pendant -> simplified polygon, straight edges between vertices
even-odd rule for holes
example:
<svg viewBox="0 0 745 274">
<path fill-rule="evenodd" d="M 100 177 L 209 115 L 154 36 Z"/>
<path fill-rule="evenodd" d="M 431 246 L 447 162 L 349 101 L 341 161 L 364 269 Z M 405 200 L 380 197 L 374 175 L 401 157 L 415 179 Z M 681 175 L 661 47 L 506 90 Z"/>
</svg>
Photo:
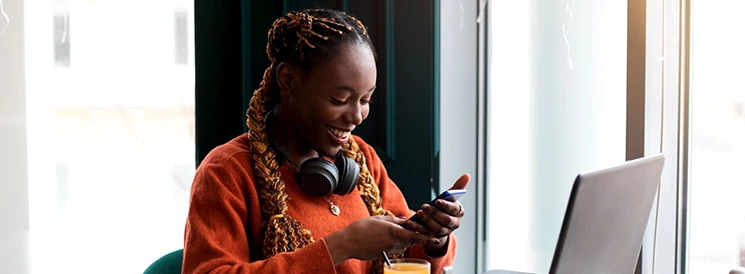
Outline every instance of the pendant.
<svg viewBox="0 0 745 274">
<path fill-rule="evenodd" d="M 340 212 L 340 208 L 332 203 L 330 203 L 330 207 L 329 208 L 332 214 L 336 216 L 339 216 Z"/>
</svg>

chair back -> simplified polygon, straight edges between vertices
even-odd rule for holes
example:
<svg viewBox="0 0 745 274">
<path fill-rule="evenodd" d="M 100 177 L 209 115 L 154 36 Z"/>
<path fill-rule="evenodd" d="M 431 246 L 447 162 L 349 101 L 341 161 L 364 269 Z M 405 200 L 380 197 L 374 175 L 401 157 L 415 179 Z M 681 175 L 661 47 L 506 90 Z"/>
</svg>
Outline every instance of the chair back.
<svg viewBox="0 0 745 274">
<path fill-rule="evenodd" d="M 158 259 L 154 262 L 145 270 L 143 274 L 182 274 L 183 248 L 178 250 L 174 251 L 167 254 Z"/>
</svg>

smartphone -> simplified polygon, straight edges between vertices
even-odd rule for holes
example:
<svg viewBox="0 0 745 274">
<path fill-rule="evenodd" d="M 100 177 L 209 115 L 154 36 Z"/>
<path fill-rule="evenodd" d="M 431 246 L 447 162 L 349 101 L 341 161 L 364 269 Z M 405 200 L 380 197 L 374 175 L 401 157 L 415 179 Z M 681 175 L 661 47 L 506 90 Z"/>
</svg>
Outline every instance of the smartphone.
<svg viewBox="0 0 745 274">
<path fill-rule="evenodd" d="M 453 202 L 457 201 L 461 197 L 467 193 L 467 189 L 451 189 L 443 192 L 431 201 L 430 200 L 429 205 L 434 206 L 437 199 L 441 199 Z M 413 221 L 422 224 L 416 214 L 406 221 Z M 404 222 L 401 226 L 409 230 L 415 231 L 410 227 Z"/>
</svg>

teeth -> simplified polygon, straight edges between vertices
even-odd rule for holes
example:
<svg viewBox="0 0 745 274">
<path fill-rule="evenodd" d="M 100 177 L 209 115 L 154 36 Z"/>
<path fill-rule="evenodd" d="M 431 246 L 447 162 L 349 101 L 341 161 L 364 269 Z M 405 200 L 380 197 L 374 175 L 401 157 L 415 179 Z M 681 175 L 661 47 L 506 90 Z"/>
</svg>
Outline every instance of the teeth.
<svg viewBox="0 0 745 274">
<path fill-rule="evenodd" d="M 328 126 L 327 127 L 332 134 L 333 134 L 337 137 L 342 138 L 346 138 L 350 132 L 341 130 Z"/>
</svg>

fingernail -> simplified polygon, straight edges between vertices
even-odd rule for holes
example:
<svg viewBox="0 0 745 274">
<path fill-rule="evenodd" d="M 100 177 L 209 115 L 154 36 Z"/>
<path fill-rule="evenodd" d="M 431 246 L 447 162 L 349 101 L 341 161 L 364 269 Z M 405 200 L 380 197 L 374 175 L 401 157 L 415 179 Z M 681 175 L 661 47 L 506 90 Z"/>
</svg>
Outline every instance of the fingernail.
<svg viewBox="0 0 745 274">
<path fill-rule="evenodd" d="M 439 239 L 434 239 L 433 241 L 432 239 L 432 244 L 437 245 L 441 244 L 440 243 Z"/>
<path fill-rule="evenodd" d="M 442 200 L 438 200 L 437 199 L 436 204 L 441 206 L 445 204 L 444 203 Z"/>
</svg>

